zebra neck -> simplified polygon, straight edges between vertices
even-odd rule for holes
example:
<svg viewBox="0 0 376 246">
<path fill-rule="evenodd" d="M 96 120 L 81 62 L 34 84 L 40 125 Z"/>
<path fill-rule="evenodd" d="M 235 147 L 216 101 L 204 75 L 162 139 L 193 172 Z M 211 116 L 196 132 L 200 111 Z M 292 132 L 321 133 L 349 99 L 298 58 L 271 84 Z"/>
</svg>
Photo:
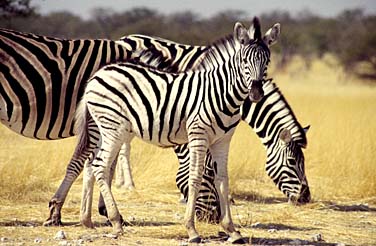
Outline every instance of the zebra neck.
<svg viewBox="0 0 376 246">
<path fill-rule="evenodd" d="M 248 99 L 246 99 L 242 107 L 242 119 L 246 121 L 253 129 L 259 137 L 264 146 L 267 148 L 278 141 L 281 130 L 285 128 L 291 131 L 292 136 L 292 140 L 304 144 L 306 143 L 306 139 L 304 131 L 294 114 L 291 108 L 281 92 L 273 82 L 269 81 L 263 87 L 265 94 L 264 98 L 259 103 L 253 103 Z"/>
<path fill-rule="evenodd" d="M 207 81 L 207 88 L 209 99 L 214 101 L 219 109 L 222 113 L 228 116 L 232 116 L 237 114 L 240 112 L 240 108 L 244 101 L 248 96 L 248 91 L 246 87 L 243 82 L 238 75 L 237 71 L 227 64 L 223 64 L 214 69 L 209 72 L 205 72 L 205 77 L 203 80 L 203 82 Z"/>
</svg>

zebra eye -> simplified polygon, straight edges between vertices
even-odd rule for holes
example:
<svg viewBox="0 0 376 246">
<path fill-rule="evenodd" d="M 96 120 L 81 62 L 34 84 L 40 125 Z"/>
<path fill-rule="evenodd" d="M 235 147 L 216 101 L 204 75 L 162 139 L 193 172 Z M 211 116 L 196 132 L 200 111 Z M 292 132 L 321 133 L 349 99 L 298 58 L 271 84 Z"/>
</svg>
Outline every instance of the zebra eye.
<svg viewBox="0 0 376 246">
<path fill-rule="evenodd" d="M 287 160 L 289 165 L 291 166 L 295 166 L 296 164 L 296 160 L 293 158 L 288 158 Z"/>
</svg>

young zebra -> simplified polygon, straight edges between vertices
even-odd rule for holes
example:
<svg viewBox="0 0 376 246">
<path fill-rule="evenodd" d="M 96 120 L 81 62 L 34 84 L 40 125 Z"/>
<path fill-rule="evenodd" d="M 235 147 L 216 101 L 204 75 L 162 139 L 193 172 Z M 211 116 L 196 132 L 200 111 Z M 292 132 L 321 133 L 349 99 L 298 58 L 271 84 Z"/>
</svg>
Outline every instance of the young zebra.
<svg viewBox="0 0 376 246">
<path fill-rule="evenodd" d="M 194 212 L 197 194 L 201 183 L 206 152 L 209 148 L 218 168 L 215 185 L 219 191 L 222 225 L 233 241 L 242 240 L 240 233 L 236 231 L 233 223 L 227 198 L 228 192 L 227 158 L 230 139 L 240 119 L 240 106 L 248 95 L 254 101 L 258 101 L 263 97 L 262 83 L 270 56 L 268 45 L 273 44 L 279 33 L 279 24 L 276 24 L 262 39 L 259 21 L 255 17 L 252 28 L 248 31 L 239 23 L 235 24 L 233 37 L 223 39 L 212 45 L 198 68 L 185 73 L 171 74 L 151 68 L 131 63 L 123 63 L 107 66 L 99 70 L 88 83 L 82 101 L 82 106 L 78 111 L 79 143 L 75 151 L 73 159 L 87 158 L 93 152 L 94 158 L 88 168 L 92 168 L 107 208 L 109 219 L 116 232 L 122 232 L 120 215 L 110 189 L 110 184 L 106 178 L 108 169 L 124 141 L 127 147 L 133 135 L 160 147 L 170 147 L 188 143 L 190 150 L 189 196 L 185 217 L 185 225 L 191 242 L 197 242 L 201 240 L 194 226 Z M 92 226 L 91 219 L 82 217 L 82 224 Z"/>
<path fill-rule="evenodd" d="M 257 103 L 253 103 L 246 99 L 242 107 L 242 119 L 250 125 L 255 131 L 264 145 L 267 153 L 266 171 L 280 190 L 288 197 L 289 201 L 303 204 L 310 201 L 310 193 L 304 167 L 304 156 L 302 150 L 307 144 L 306 133 L 310 126 L 302 128 L 295 116 L 291 108 L 276 84 L 269 80 L 264 83 L 263 88 L 265 94 L 262 100 Z M 217 223 L 220 216 L 220 207 L 217 190 L 215 188 L 214 183 L 216 172 L 216 164 L 212 162 L 211 155 L 208 151 L 205 161 L 205 170 L 204 177 L 197 200 L 196 209 L 196 217 L 205 221 Z M 180 163 L 176 178 L 177 185 L 186 200 L 188 196 L 189 152 L 188 144 L 178 146 L 175 150 Z"/>
</svg>

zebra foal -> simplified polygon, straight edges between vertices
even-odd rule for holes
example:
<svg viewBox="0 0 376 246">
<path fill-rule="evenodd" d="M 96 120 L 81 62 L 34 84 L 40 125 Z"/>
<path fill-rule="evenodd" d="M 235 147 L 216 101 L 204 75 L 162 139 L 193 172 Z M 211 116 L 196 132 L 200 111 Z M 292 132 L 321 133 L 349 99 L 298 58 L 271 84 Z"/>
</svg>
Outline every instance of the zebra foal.
<svg viewBox="0 0 376 246">
<path fill-rule="evenodd" d="M 259 20 L 255 18 L 249 31 L 240 23 L 235 23 L 233 36 L 219 40 L 208 49 L 204 58 L 196 68 L 188 72 L 176 74 L 168 73 L 135 63 L 122 63 L 106 66 L 98 71 L 87 84 L 80 107 L 77 111 L 80 139 L 75 151 L 73 159 L 87 158 L 93 153 L 92 165 L 88 165 L 98 184 L 106 205 L 109 219 L 116 232 L 122 232 L 120 216 L 106 176 L 109 168 L 124 141 L 128 147 L 132 137 L 136 136 L 148 142 L 163 147 L 171 147 L 188 143 L 190 154 L 189 196 L 185 216 L 185 225 L 191 242 L 199 242 L 201 239 L 195 228 L 194 221 L 194 214 L 196 199 L 201 183 L 205 156 L 209 148 L 218 168 L 215 185 L 219 192 L 222 226 L 234 242 L 243 240 L 240 233 L 236 231 L 232 220 L 228 200 L 228 185 L 227 162 L 229 143 L 235 128 L 240 119 L 240 106 L 248 96 L 253 101 L 260 101 L 263 95 L 262 83 L 270 58 L 269 45 L 275 42 L 279 34 L 279 24 L 276 25 L 262 38 Z M 92 226 L 91 218 L 81 217 L 82 224 Z"/>
</svg>

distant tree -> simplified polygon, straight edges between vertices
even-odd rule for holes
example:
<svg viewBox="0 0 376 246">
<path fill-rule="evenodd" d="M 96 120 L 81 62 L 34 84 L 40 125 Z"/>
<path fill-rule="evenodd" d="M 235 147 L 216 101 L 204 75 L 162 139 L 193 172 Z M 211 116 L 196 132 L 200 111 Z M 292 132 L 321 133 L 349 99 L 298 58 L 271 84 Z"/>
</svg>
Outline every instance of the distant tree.
<svg viewBox="0 0 376 246">
<path fill-rule="evenodd" d="M 331 51 L 335 54 L 346 71 L 353 73 L 361 77 L 376 80 L 376 31 L 375 33 L 376 25 L 376 16 L 365 16 L 362 10 L 357 9 L 355 10 L 348 10 L 343 12 L 338 18 L 338 24 L 337 31 L 333 36 L 334 40 L 331 49 Z"/>
<path fill-rule="evenodd" d="M 34 13 L 35 8 L 30 6 L 30 0 L 0 0 L 0 18 L 7 19 L 17 16 L 27 16 L 33 13 Z"/>
</svg>

